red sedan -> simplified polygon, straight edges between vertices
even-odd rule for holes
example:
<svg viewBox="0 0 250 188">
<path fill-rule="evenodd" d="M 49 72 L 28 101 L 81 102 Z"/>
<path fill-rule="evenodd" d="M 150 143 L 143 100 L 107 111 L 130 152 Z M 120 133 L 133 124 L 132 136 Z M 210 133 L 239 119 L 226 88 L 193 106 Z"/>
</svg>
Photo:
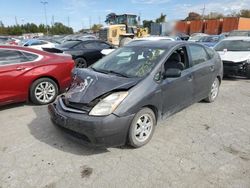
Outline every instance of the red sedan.
<svg viewBox="0 0 250 188">
<path fill-rule="evenodd" d="M 61 92 L 65 90 L 70 84 L 71 80 L 71 72 L 74 66 L 74 62 L 71 56 L 65 55 L 59 55 L 46 52 L 29 48 L 13 46 L 0 46 L 0 105 L 3 105 L 16 102 L 28 101 L 29 100 L 36 104 L 47 104 L 55 100 L 56 96 Z"/>
</svg>

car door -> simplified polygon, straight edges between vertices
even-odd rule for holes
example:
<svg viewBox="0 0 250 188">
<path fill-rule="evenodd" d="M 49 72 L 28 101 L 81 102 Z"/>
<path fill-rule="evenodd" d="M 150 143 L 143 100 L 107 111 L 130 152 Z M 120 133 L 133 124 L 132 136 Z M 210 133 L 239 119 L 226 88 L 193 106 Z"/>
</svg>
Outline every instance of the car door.
<svg viewBox="0 0 250 188">
<path fill-rule="evenodd" d="M 189 54 L 191 59 L 190 60 L 193 71 L 194 81 L 194 97 L 195 101 L 199 101 L 207 97 L 207 96 L 210 91 L 211 86 L 214 78 L 215 66 L 215 62 L 211 59 L 210 59 L 208 54 L 204 47 L 202 45 L 194 44 L 190 44 L 189 47 Z"/>
<path fill-rule="evenodd" d="M 102 56 L 99 49 L 98 49 L 97 45 L 95 41 L 89 40 L 91 41 L 86 41 L 80 45 L 84 46 L 83 47 L 83 55 L 87 60 L 90 66 L 91 63 L 92 64 L 101 58 L 102 58 Z"/>
<path fill-rule="evenodd" d="M 96 41 L 95 44 L 97 48 L 98 52 L 97 54 L 98 60 L 102 58 L 104 56 L 101 52 L 102 50 L 107 49 L 113 49 L 113 46 L 110 45 L 105 42 L 101 41 Z"/>
<path fill-rule="evenodd" d="M 184 58 L 182 58 L 183 63 L 185 64 L 185 68 L 181 72 L 181 76 L 176 78 L 167 78 L 163 80 L 161 84 L 162 96 L 162 102 L 163 108 L 162 106 L 164 116 L 167 117 L 171 114 L 176 112 L 189 105 L 193 103 L 193 76 L 192 69 L 189 64 L 189 60 L 186 46 L 181 46 L 183 47 L 178 47 L 178 49 L 183 49 L 184 54 L 182 54 Z M 166 63 L 168 62 L 167 60 Z"/>
<path fill-rule="evenodd" d="M 32 63 L 27 62 L 26 58 L 21 52 L 17 50 L 5 49 L 0 49 L 0 89 L 1 87 L 0 94 L 0 105 L 14 101 L 24 100 L 23 99 L 25 95 L 25 92 L 22 87 L 23 80 L 22 77 L 25 71 L 31 68 L 32 67 Z"/>
</svg>

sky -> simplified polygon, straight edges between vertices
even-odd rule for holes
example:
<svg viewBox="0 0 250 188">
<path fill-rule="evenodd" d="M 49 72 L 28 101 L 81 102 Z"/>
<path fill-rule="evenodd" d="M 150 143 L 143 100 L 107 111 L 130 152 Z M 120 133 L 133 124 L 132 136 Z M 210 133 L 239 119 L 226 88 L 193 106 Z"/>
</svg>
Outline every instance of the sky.
<svg viewBox="0 0 250 188">
<path fill-rule="evenodd" d="M 99 23 L 104 24 L 105 18 L 107 14 L 113 12 L 117 14 L 130 13 L 141 15 L 141 20 L 156 19 L 162 13 L 166 14 L 168 20 L 173 20 L 184 19 L 191 10 L 201 14 L 205 4 L 205 15 L 212 11 L 217 11 L 226 14 L 232 13 L 241 9 L 250 9 L 250 0 L 191 0 L 136 0 L 45 0 L 49 3 L 46 5 L 48 25 L 52 23 L 52 17 L 54 17 L 54 22 L 61 22 L 68 26 L 68 24 L 76 31 L 77 31 L 83 28 L 88 28 L 90 24 Z M 0 20 L 6 25 L 14 25 L 16 21 L 20 24 L 30 22 L 37 23 L 35 24 L 45 23 L 44 7 L 41 2 L 41 0 L 0 0 Z"/>
</svg>

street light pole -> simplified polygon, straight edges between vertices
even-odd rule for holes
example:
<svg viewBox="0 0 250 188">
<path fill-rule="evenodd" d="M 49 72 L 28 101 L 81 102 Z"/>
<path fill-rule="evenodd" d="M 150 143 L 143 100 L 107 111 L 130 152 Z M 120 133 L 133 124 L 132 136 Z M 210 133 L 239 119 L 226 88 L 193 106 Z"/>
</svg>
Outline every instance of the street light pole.
<svg viewBox="0 0 250 188">
<path fill-rule="evenodd" d="M 47 36 L 48 34 L 48 27 L 47 20 L 47 16 L 46 5 L 49 3 L 46 1 L 41 1 L 41 5 L 42 3 L 44 5 L 44 9 L 45 17 L 46 24 Z"/>
</svg>

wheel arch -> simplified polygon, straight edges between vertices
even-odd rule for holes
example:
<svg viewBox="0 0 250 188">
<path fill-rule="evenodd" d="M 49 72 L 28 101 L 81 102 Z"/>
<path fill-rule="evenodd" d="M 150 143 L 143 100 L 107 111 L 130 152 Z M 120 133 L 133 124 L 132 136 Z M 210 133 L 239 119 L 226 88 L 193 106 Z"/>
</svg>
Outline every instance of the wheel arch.
<svg viewBox="0 0 250 188">
<path fill-rule="evenodd" d="M 37 80 L 43 78 L 48 78 L 52 80 L 57 84 L 58 90 L 60 93 L 60 89 L 61 87 L 57 79 L 54 77 L 50 75 L 42 75 L 44 76 L 35 77 L 37 78 L 33 79 L 29 86 L 28 91 L 28 99 L 26 99 L 30 101 L 30 90 L 33 83 Z"/>
<path fill-rule="evenodd" d="M 220 85 L 222 80 L 222 79 L 220 75 L 217 75 L 217 77 L 219 81 Z"/>
<path fill-rule="evenodd" d="M 154 113 L 156 118 L 156 124 L 158 122 L 159 116 L 159 112 L 156 106 L 152 105 L 146 105 L 141 108 L 147 108 L 151 109 Z"/>
</svg>

